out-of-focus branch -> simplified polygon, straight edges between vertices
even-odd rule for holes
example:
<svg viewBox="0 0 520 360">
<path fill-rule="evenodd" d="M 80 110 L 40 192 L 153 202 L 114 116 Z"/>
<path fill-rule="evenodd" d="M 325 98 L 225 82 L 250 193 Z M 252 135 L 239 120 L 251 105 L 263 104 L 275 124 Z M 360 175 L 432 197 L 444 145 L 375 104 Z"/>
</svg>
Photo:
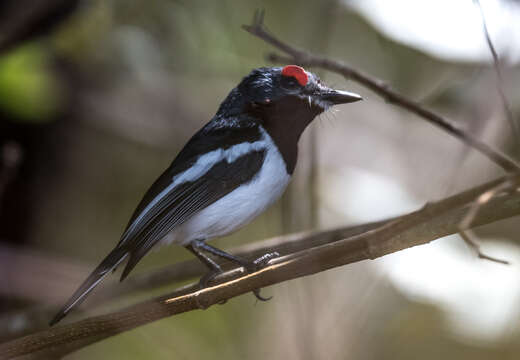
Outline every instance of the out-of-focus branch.
<svg viewBox="0 0 520 360">
<path fill-rule="evenodd" d="M 4 144 L 0 150 L 0 205 L 6 188 L 16 175 L 22 159 L 23 153 L 20 145 L 14 142 L 9 142 Z"/>
<path fill-rule="evenodd" d="M 418 103 L 403 96 L 390 88 L 388 84 L 348 65 L 340 61 L 331 59 L 302 50 L 295 47 L 284 42 L 273 35 L 267 30 L 263 22 L 263 12 L 256 12 L 252 25 L 243 25 L 244 30 L 272 45 L 288 55 L 289 57 L 276 54 L 270 54 L 268 58 L 273 62 L 290 63 L 295 63 L 304 66 L 313 66 L 322 68 L 337 73 L 362 85 L 370 89 L 382 97 L 388 102 L 405 109 L 425 119 L 429 122 L 437 126 L 463 142 L 477 150 L 508 172 L 516 172 L 520 170 L 520 165 L 506 155 L 491 147 L 460 128 L 455 124 L 442 116 L 430 110 L 425 108 Z"/>
<path fill-rule="evenodd" d="M 493 63 L 497 78 L 497 90 L 499 94 L 506 117 L 514 133 L 516 141 L 520 141 L 520 128 L 518 122 L 514 118 L 511 106 L 505 94 L 503 85 L 504 83 L 502 74 L 501 69 L 500 60 L 492 41 L 487 26 L 483 9 L 479 0 L 474 0 L 475 3 L 479 8 L 482 20 L 483 30 L 486 40 L 489 49 L 493 59 Z"/>
<path fill-rule="evenodd" d="M 19 0 L 3 0 L 0 16 L 0 54 L 16 46 L 25 41 L 45 35 L 51 31 L 64 21 L 78 6 L 79 0 L 31 0 L 27 1 Z"/>
<path fill-rule="evenodd" d="M 58 294 L 67 293 L 73 291 L 81 280 L 83 280 L 84 275 L 90 268 L 85 266 L 79 265 L 74 262 L 60 259 L 33 251 L 27 249 L 23 247 L 12 247 L 5 245 L 0 245 L 0 296 L 22 299 L 31 302 L 36 302 L 42 305 L 54 305 L 63 301 L 62 297 Z M 0 330 L 2 326 L 0 323 Z"/>
<path fill-rule="evenodd" d="M 236 269 L 223 273 L 215 279 L 214 285 L 198 291 L 195 283 L 165 296 L 138 304 L 114 313 L 89 318 L 78 322 L 49 329 L 0 345 L 0 359 L 37 359 L 45 356 L 57 358 L 103 339 L 168 316 L 197 309 L 202 309 L 256 289 L 355 262 L 375 258 L 410 247 L 426 243 L 438 238 L 458 232 L 461 219 L 470 204 L 481 194 L 495 187 L 506 179 L 501 178 L 437 202 L 428 204 L 420 210 L 394 219 L 378 227 L 353 236 L 292 253 L 270 261 L 267 267 L 255 273 L 243 276 L 242 269 Z M 510 194 L 499 195 L 481 206 L 473 221 L 473 226 L 481 225 L 520 214 L 520 195 L 517 191 Z M 520 181 L 520 175 L 516 175 L 511 178 L 512 187 L 516 189 Z M 307 236 L 302 234 L 302 241 Z"/>
</svg>

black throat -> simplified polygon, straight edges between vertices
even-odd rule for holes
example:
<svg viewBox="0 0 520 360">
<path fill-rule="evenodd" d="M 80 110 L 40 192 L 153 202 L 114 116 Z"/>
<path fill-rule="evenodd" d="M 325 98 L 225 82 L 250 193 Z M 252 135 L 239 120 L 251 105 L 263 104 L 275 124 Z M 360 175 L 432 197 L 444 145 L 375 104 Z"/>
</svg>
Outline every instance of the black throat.
<svg viewBox="0 0 520 360">
<path fill-rule="evenodd" d="M 298 142 L 304 130 L 323 109 L 313 104 L 311 105 L 306 101 L 296 96 L 287 96 L 272 103 L 264 104 L 250 103 L 246 110 L 248 114 L 258 119 L 260 123 L 271 137 L 281 154 L 285 162 L 288 174 L 292 174 L 296 166 L 298 151 Z"/>
</svg>

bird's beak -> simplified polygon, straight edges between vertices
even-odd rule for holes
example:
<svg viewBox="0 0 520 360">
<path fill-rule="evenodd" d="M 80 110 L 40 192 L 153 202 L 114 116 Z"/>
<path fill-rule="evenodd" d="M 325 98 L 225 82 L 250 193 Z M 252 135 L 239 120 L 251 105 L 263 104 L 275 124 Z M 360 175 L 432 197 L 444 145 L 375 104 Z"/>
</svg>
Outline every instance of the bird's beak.
<svg viewBox="0 0 520 360">
<path fill-rule="evenodd" d="M 345 91 L 331 89 L 327 89 L 320 94 L 321 99 L 334 105 L 355 102 L 363 99 L 361 96 L 357 94 Z"/>
</svg>

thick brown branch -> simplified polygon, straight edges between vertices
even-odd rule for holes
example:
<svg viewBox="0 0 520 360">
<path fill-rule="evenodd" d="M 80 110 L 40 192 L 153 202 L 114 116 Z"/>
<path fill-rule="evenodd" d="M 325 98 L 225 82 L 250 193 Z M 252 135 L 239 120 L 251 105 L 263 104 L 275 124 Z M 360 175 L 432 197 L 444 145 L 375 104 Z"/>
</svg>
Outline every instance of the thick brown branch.
<svg viewBox="0 0 520 360">
<path fill-rule="evenodd" d="M 131 276 L 124 282 L 114 281 L 105 285 L 91 296 L 80 310 L 93 308 L 100 304 L 126 296 L 168 285 L 173 287 L 173 284 L 202 276 L 207 270 L 196 258 L 170 265 L 161 269 Z M 353 236 L 375 228 L 392 220 L 384 220 L 376 222 L 322 231 L 311 231 L 280 236 L 238 247 L 229 251 L 234 254 L 245 259 L 253 260 L 268 252 L 275 251 L 282 255 L 293 253 Z M 6 340 L 25 335 L 48 327 L 49 320 L 59 309 L 48 305 L 6 314 L 0 320 L 0 332 L 6 336 Z M 66 291 L 59 291 L 59 293 L 68 293 L 74 290 L 81 279 L 76 279 L 74 283 L 64 285 L 65 279 L 55 274 L 49 279 L 51 283 L 45 285 L 51 288 L 62 287 L 72 287 Z M 26 274 L 19 270 L 10 271 L 11 282 L 23 283 L 27 282 Z M 9 324 L 21 317 L 28 320 L 14 329 Z M 229 262 L 221 262 L 222 269 L 228 270 L 235 266 Z M 86 312 L 78 311 L 71 316 L 84 316 Z M 50 266 L 46 265 L 46 269 L 43 273 L 47 273 Z M 19 265 L 23 267 L 23 262 L 19 261 Z M 55 279 L 59 283 L 52 283 Z M 68 269 L 69 276 L 72 270 Z M 76 278 L 72 276 L 72 281 Z"/>
<path fill-rule="evenodd" d="M 250 260 L 254 260 L 268 252 L 277 252 L 283 256 L 288 254 L 333 242 L 342 239 L 350 237 L 376 228 L 391 221 L 390 219 L 381 221 L 323 231 L 310 231 L 302 233 L 291 234 L 272 238 L 246 245 L 230 250 L 230 252 L 242 258 Z M 133 278 L 129 278 L 126 282 L 101 292 L 96 298 L 96 302 L 103 302 L 111 299 L 140 291 L 153 289 L 162 286 L 195 278 L 203 275 L 207 269 L 196 259 L 190 259 L 152 272 L 134 276 Z M 233 263 L 224 260 L 220 263 L 223 269 L 228 270 L 235 266 Z"/>
<path fill-rule="evenodd" d="M 386 83 L 352 67 L 340 61 L 313 54 L 297 48 L 282 41 L 271 34 L 267 31 L 263 23 L 263 13 L 257 13 L 252 25 L 244 25 L 243 27 L 246 31 L 272 45 L 290 56 L 289 58 L 270 53 L 269 59 L 274 62 L 291 63 L 295 63 L 304 66 L 313 66 L 318 67 L 332 71 L 342 75 L 346 78 L 357 82 L 373 91 L 382 97 L 388 102 L 405 109 L 425 119 L 429 122 L 439 127 L 468 145 L 474 148 L 507 171 L 510 172 L 520 170 L 520 165 L 506 155 L 492 148 L 488 145 L 460 128 L 455 124 L 431 110 L 425 108 L 418 103 L 403 96 L 390 88 Z"/>
<path fill-rule="evenodd" d="M 315 273 L 346 264 L 378 257 L 413 246 L 423 244 L 433 240 L 459 231 L 459 224 L 470 203 L 481 194 L 503 182 L 502 178 L 464 192 L 438 202 L 429 204 L 416 212 L 402 216 L 374 229 L 340 240 L 293 253 L 271 261 L 267 267 L 256 273 L 237 278 L 242 273 L 241 269 L 234 269 L 223 274 L 216 279 L 216 285 L 199 291 L 194 284 L 162 297 L 141 303 L 115 313 L 94 317 L 74 323 L 53 328 L 0 345 L 0 359 L 22 358 L 33 359 L 48 356 L 58 357 L 103 339 L 165 317 L 192 310 L 206 308 L 212 305 L 259 288 Z M 488 223 L 520 214 L 520 193 L 515 193 L 497 196 L 482 206 L 473 221 L 474 226 Z M 511 177 L 514 186 L 518 186 L 520 176 Z"/>
</svg>

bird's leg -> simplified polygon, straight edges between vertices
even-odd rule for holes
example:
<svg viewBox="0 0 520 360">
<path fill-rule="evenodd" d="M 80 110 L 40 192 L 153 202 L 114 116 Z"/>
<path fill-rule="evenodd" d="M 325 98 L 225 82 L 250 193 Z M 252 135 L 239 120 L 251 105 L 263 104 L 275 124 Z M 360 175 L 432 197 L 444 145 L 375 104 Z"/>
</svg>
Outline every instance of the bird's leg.
<svg viewBox="0 0 520 360">
<path fill-rule="evenodd" d="M 214 279 L 216 276 L 222 272 L 222 270 L 219 264 L 202 252 L 200 250 L 198 247 L 193 245 L 194 244 L 190 244 L 185 247 L 191 252 L 205 265 L 210 269 L 204 276 L 202 276 L 199 282 L 201 288 L 207 287 L 210 281 Z"/>
<path fill-rule="evenodd" d="M 249 273 L 253 273 L 257 271 L 267 264 L 269 260 L 280 255 L 276 252 L 270 253 L 265 254 L 251 262 L 235 256 L 225 252 L 212 246 L 207 244 L 202 240 L 196 240 L 191 243 L 192 248 L 199 252 L 202 250 L 219 257 L 226 259 L 239 265 L 243 267 Z M 260 295 L 260 289 L 256 289 L 252 291 L 258 300 L 265 301 L 270 300 L 272 297 L 266 298 Z"/>
</svg>

